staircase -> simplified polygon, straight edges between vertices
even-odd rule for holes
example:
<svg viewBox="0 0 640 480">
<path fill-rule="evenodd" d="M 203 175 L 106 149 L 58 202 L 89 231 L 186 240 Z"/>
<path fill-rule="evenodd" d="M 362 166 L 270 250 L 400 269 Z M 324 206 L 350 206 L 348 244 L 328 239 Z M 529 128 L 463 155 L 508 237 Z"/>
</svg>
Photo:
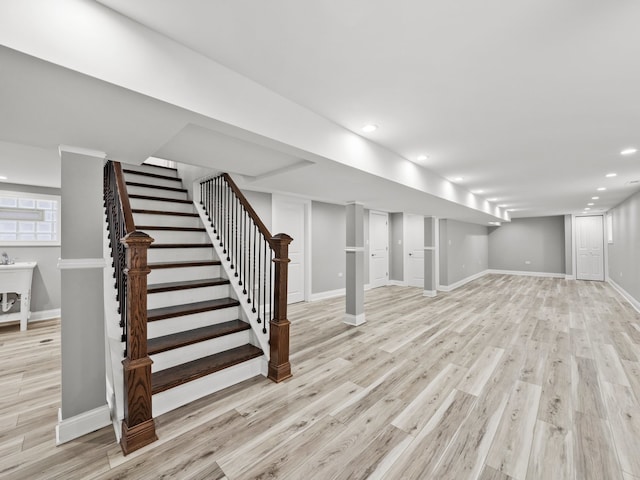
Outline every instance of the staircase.
<svg viewBox="0 0 640 480">
<path fill-rule="evenodd" d="M 260 374 L 266 375 L 267 360 L 245 315 L 207 232 L 175 169 L 144 164 L 139 166 L 122 166 L 136 231 L 144 232 L 155 240 L 148 249 L 147 264 L 150 270 L 147 281 L 147 352 L 153 362 L 151 369 L 152 412 L 155 417 L 199 398 Z"/>
</svg>

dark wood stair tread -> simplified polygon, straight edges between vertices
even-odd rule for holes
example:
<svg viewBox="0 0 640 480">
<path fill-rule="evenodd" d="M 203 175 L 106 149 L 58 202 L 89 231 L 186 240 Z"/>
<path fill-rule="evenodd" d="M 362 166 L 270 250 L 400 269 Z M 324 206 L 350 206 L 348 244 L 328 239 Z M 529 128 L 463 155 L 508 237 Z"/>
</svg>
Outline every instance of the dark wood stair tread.
<svg viewBox="0 0 640 480">
<path fill-rule="evenodd" d="M 175 203 L 192 204 L 191 200 L 174 199 L 170 198 L 160 197 L 145 195 L 133 194 L 129 194 L 129 198 L 147 200 L 157 201 L 161 201 Z"/>
<path fill-rule="evenodd" d="M 140 230 L 144 231 L 144 230 L 167 231 L 176 231 L 197 232 L 206 232 L 206 229 L 202 227 L 184 227 L 162 226 L 144 226 L 136 225 L 136 230 Z"/>
<path fill-rule="evenodd" d="M 219 299 L 215 299 L 180 305 L 176 305 L 148 310 L 147 313 L 147 321 L 150 322 L 164 319 L 177 317 L 210 311 L 238 306 L 240 301 L 230 298 L 221 298 Z"/>
<path fill-rule="evenodd" d="M 155 394 L 197 379 L 224 369 L 261 356 L 263 352 L 253 345 L 248 344 L 196 360 L 181 365 L 156 372 L 152 374 L 152 393 Z"/>
<path fill-rule="evenodd" d="M 213 245 L 210 243 L 183 243 L 159 244 L 151 243 L 150 248 L 170 249 L 173 248 L 213 248 Z"/>
<path fill-rule="evenodd" d="M 214 286 L 225 285 L 230 283 L 229 279 L 219 278 L 210 278 L 212 279 L 179 281 L 175 282 L 169 282 L 158 284 L 149 285 L 147 289 L 147 294 L 160 293 L 170 291 L 182 290 L 194 288 L 198 288 Z"/>
<path fill-rule="evenodd" d="M 182 184 L 182 180 L 179 178 L 167 175 L 160 174 L 147 172 L 138 171 L 124 168 L 122 172 L 129 174 L 144 176 L 148 177 L 174 181 L 179 182 Z"/>
<path fill-rule="evenodd" d="M 152 188 L 162 190 L 178 192 L 183 193 L 187 193 L 187 190 L 183 188 L 171 187 L 159 185 L 150 184 L 135 182 L 126 182 L 126 185 L 129 186 L 137 187 Z"/>
<path fill-rule="evenodd" d="M 173 216 L 194 217 L 199 217 L 198 213 L 174 212 L 161 210 L 143 209 L 132 209 L 132 213 L 142 214 L 157 215 L 169 215 Z"/>
<path fill-rule="evenodd" d="M 166 336 L 149 339 L 147 343 L 148 354 L 152 355 L 204 341 L 247 330 L 251 328 L 249 324 L 238 319 L 217 324 L 211 325 Z"/>
<path fill-rule="evenodd" d="M 204 261 L 187 261 L 167 262 L 163 262 L 149 263 L 147 264 L 150 269 L 179 268 L 188 267 L 213 266 L 217 266 L 222 264 L 219 260 L 206 260 Z"/>
<path fill-rule="evenodd" d="M 159 165 L 156 165 L 143 162 L 141 165 L 149 167 L 157 168 L 161 169 L 174 171 L 177 172 L 177 168 Z"/>
</svg>

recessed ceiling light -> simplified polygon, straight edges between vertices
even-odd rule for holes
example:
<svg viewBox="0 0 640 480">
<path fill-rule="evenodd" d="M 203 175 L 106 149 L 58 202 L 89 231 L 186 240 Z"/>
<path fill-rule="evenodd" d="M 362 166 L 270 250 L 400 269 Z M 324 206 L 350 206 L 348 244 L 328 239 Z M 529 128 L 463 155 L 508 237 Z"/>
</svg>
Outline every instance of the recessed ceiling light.
<svg viewBox="0 0 640 480">
<path fill-rule="evenodd" d="M 631 155 L 636 153 L 638 149 L 634 148 L 628 148 L 623 150 L 619 153 L 622 155 Z"/>
<path fill-rule="evenodd" d="M 588 211 L 592 209 L 588 207 L 587 207 L 583 209 L 586 211 Z"/>
<path fill-rule="evenodd" d="M 595 203 L 591 202 L 587 204 L 589 206 L 593 206 L 594 204 Z"/>
<path fill-rule="evenodd" d="M 418 161 L 426 161 L 428 158 L 428 156 L 426 155 L 419 155 L 417 158 Z"/>
<path fill-rule="evenodd" d="M 366 133 L 369 133 L 374 131 L 378 129 L 378 125 L 372 124 L 368 124 L 364 126 L 363 126 L 361 130 Z"/>
<path fill-rule="evenodd" d="M 590 198 L 593 200 L 598 200 L 599 198 L 599 196 L 594 196 Z"/>
<path fill-rule="evenodd" d="M 484 193 L 484 190 L 480 189 L 481 190 L 476 190 L 472 193 L 476 194 L 480 194 Z"/>
<path fill-rule="evenodd" d="M 618 176 L 617 175 L 617 173 L 609 173 L 605 175 L 606 178 L 610 178 Z"/>
<path fill-rule="evenodd" d="M 499 199 L 495 198 L 490 198 L 488 199 L 487 200 L 487 201 L 491 202 L 495 202 Z"/>
<path fill-rule="evenodd" d="M 455 182 L 460 182 L 464 180 L 464 178 L 462 177 L 456 177 L 452 180 Z"/>
<path fill-rule="evenodd" d="M 497 206 L 500 208 L 505 208 L 508 206 L 504 204 L 502 204 Z"/>
<path fill-rule="evenodd" d="M 599 187 L 598 186 L 597 191 L 605 191 L 606 189 L 606 187 Z"/>
<path fill-rule="evenodd" d="M 2 175 L 0 175 L 0 180 L 7 180 L 7 177 Z"/>
</svg>

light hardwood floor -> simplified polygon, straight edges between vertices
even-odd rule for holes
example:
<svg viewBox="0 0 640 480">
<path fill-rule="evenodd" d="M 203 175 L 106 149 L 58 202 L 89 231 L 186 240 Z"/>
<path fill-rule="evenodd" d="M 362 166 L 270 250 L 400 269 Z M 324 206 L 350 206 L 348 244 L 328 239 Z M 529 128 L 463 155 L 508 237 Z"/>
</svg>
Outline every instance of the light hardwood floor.
<svg viewBox="0 0 640 480">
<path fill-rule="evenodd" d="M 109 427 L 56 448 L 53 433 L 59 404 L 59 322 L 36 323 L 24 334 L 15 327 L 0 327 L 0 479 L 159 479 L 380 479 L 515 479 L 640 480 L 640 315 L 607 284 L 543 278 L 489 275 L 450 293 L 427 299 L 416 288 L 386 287 L 366 292 L 366 324 L 354 328 L 342 323 L 344 298 L 290 306 L 293 378 L 277 386 L 263 378 L 253 379 L 157 418 L 159 442 L 124 458 Z"/>
</svg>

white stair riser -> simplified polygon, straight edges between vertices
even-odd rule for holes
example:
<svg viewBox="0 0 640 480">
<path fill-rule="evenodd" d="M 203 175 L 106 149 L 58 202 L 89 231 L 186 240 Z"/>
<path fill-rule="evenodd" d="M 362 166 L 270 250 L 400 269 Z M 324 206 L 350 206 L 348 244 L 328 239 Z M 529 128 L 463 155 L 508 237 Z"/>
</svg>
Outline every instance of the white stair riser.
<svg viewBox="0 0 640 480">
<path fill-rule="evenodd" d="M 176 170 L 171 169 L 161 168 L 149 165 L 138 165 L 123 163 L 122 165 L 123 169 L 139 171 L 167 176 L 172 176 L 177 178 L 178 175 Z"/>
<path fill-rule="evenodd" d="M 134 173 L 124 173 L 125 181 L 128 182 L 141 183 L 153 185 L 158 186 L 163 186 L 175 188 L 183 188 L 181 181 L 153 177 L 142 175 L 138 175 Z"/>
<path fill-rule="evenodd" d="M 137 213 L 133 214 L 135 224 L 138 225 L 157 226 L 178 227 L 186 227 L 197 228 L 202 226 L 199 217 L 194 217 L 171 215 L 147 214 Z"/>
<path fill-rule="evenodd" d="M 251 329 L 201 342 L 153 355 L 150 356 L 153 361 L 152 372 L 156 372 L 195 360 L 227 350 L 241 346 L 251 342 Z"/>
<path fill-rule="evenodd" d="M 152 269 L 148 277 L 148 284 L 154 284 L 192 280 L 216 278 L 220 277 L 220 266 L 216 265 L 207 266 L 172 268 Z"/>
<path fill-rule="evenodd" d="M 170 199 L 175 199 L 184 200 L 188 199 L 186 192 L 174 191 L 154 188 L 152 187 L 147 187 L 127 185 L 127 190 L 128 194 L 133 195 L 143 195 L 159 197 Z"/>
<path fill-rule="evenodd" d="M 146 230 L 139 226 L 138 228 L 146 233 L 154 239 L 156 243 L 168 244 L 175 243 L 210 243 L 210 239 L 206 232 L 192 231 L 155 230 Z"/>
<path fill-rule="evenodd" d="M 130 202 L 132 209 L 141 209 L 156 210 L 185 213 L 194 213 L 194 208 L 192 203 L 182 203 L 170 202 L 159 200 L 153 200 L 130 198 Z"/>
<path fill-rule="evenodd" d="M 188 315 L 169 318 L 152 322 L 148 322 L 147 329 L 147 338 L 153 338 L 163 336 L 216 324 L 233 320 L 240 318 L 237 306 Z"/>
<path fill-rule="evenodd" d="M 192 261 L 203 260 L 215 260 L 213 248 L 204 248 L 150 248 L 148 251 L 148 262 L 152 263 L 159 262 L 183 261 L 194 260 Z"/>
<path fill-rule="evenodd" d="M 170 389 L 152 396 L 152 411 L 156 417 L 210 394 L 214 393 L 228 387 L 262 374 L 263 369 L 262 364 L 264 361 L 263 357 L 258 357 L 215 373 Z"/>
<path fill-rule="evenodd" d="M 148 294 L 147 299 L 147 309 L 153 309 L 176 305 L 192 303 L 209 300 L 229 297 L 230 285 L 223 285 L 195 288 Z"/>
</svg>

